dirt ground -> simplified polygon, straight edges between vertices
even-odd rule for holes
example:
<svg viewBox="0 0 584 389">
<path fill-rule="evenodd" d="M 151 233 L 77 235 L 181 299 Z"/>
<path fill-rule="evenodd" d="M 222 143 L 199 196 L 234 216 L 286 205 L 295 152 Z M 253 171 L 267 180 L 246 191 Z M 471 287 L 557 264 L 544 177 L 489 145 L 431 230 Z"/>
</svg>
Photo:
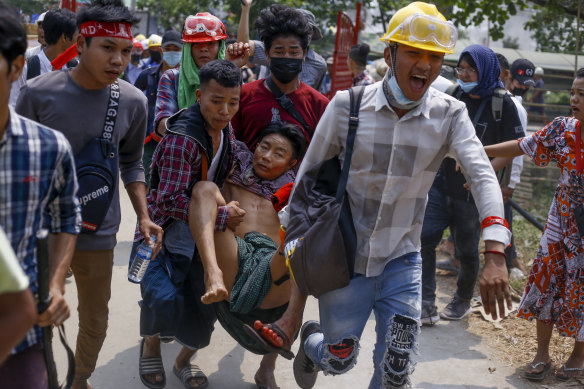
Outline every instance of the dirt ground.
<svg viewBox="0 0 584 389">
<path fill-rule="evenodd" d="M 516 369 L 518 376 L 522 375 L 524 367 L 533 360 L 537 346 L 535 322 L 516 317 L 515 312 L 512 313 L 503 320 L 497 323 L 486 321 L 479 312 L 474 312 L 468 317 L 469 322 L 468 331 L 482 338 L 489 338 L 495 353 L 491 357 L 502 364 Z M 550 346 L 550 353 L 554 369 L 560 368 L 568 358 L 572 350 L 574 343 L 574 339 L 562 337 L 554 330 Z M 534 384 L 533 388 L 584 388 L 584 376 L 564 383 L 559 382 L 553 374 L 547 374 L 546 378 L 540 384 Z M 456 274 L 447 271 L 437 270 L 437 288 L 442 292 L 453 297 L 456 288 Z M 523 290 L 513 291 L 514 301 L 519 301 Z M 528 273 L 531 263 L 527 260 L 520 259 Z M 438 253 L 438 261 L 447 257 L 442 253 Z M 480 296 L 478 286 L 474 296 Z"/>
</svg>

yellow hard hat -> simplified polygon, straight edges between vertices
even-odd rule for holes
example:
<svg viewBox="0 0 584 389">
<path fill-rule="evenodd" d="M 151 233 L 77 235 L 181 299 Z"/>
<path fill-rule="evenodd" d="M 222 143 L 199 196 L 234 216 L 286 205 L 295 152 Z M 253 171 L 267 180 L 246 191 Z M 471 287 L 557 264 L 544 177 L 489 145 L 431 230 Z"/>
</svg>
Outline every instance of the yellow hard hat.
<svg viewBox="0 0 584 389">
<path fill-rule="evenodd" d="M 457 38 L 457 30 L 453 23 L 447 20 L 437 9 L 435 5 L 422 2 L 414 2 L 397 11 L 390 20 L 387 33 L 380 39 L 385 42 L 395 42 L 425 50 L 450 54 L 454 52 L 455 45 Z"/>
<path fill-rule="evenodd" d="M 148 38 L 149 42 L 149 47 L 160 47 L 162 43 L 162 37 L 156 34 L 153 34 Z"/>
<path fill-rule="evenodd" d="M 146 39 L 145 35 L 141 34 L 137 34 L 139 35 L 136 35 L 135 39 L 139 40 L 140 42 L 145 39 Z"/>
</svg>

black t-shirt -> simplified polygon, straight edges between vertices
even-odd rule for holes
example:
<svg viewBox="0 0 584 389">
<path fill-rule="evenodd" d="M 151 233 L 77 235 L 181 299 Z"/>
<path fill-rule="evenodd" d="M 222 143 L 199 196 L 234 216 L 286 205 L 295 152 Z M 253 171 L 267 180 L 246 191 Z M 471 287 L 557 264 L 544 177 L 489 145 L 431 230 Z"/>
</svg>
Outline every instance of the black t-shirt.
<svg viewBox="0 0 584 389">
<path fill-rule="evenodd" d="M 475 127 L 476 135 L 484 146 L 495 144 L 520 138 L 525 136 L 518 114 L 515 104 L 512 100 L 510 95 L 506 94 L 503 99 L 502 116 L 499 127 L 497 125 L 493 113 L 491 96 L 481 99 L 473 99 L 466 93 L 458 93 L 454 95 L 461 101 L 465 103 L 470 117 Z M 451 196 L 467 199 L 472 199 L 469 191 L 464 188 L 465 179 L 462 173 L 455 171 L 456 163 L 454 159 L 450 158 L 446 158 L 443 162 L 438 174 L 439 186 L 444 192 Z M 486 98 L 484 105 L 479 117 L 476 117 L 479 112 L 481 104 Z"/>
</svg>

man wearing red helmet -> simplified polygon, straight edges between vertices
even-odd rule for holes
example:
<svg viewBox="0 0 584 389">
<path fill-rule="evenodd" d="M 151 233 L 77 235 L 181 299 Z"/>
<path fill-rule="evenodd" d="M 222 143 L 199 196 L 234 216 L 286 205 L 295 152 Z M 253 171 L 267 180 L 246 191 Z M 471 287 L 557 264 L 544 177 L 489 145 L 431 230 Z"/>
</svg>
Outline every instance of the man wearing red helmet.
<svg viewBox="0 0 584 389">
<path fill-rule="evenodd" d="M 240 67 L 246 63 L 249 56 L 249 44 L 239 43 L 239 49 L 247 52 L 247 56 L 239 57 L 233 60 L 231 55 L 226 55 L 225 41 L 228 37 L 224 24 L 215 16 L 207 12 L 201 12 L 187 17 L 184 24 L 182 39 L 184 43 L 181 56 L 180 68 L 169 70 L 162 75 L 159 86 L 155 111 L 154 134 L 158 139 L 164 136 L 166 121 L 170 116 L 182 109 L 187 108 L 197 101 L 195 94 L 200 85 L 198 74 L 200 67 L 209 62 L 216 59 L 225 59 L 230 60 Z"/>
</svg>

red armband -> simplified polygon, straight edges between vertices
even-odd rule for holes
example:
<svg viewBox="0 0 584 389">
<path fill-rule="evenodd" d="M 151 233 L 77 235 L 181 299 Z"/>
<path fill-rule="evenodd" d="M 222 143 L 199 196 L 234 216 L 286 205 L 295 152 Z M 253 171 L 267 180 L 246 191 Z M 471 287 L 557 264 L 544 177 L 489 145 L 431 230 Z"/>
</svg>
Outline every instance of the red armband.
<svg viewBox="0 0 584 389">
<path fill-rule="evenodd" d="M 505 253 L 503 252 L 492 250 L 486 250 L 482 252 L 484 253 L 482 254 L 497 254 L 502 255 L 506 260 L 507 258 L 507 257 Z"/>
<path fill-rule="evenodd" d="M 481 229 L 485 229 L 485 228 L 495 224 L 498 224 L 503 226 L 509 229 L 509 226 L 507 221 L 503 218 L 498 217 L 494 216 L 490 216 L 486 218 L 481 222 Z"/>
<path fill-rule="evenodd" d="M 158 143 L 162 140 L 162 137 L 158 134 L 156 130 L 155 131 L 154 129 L 150 135 L 151 139 Z"/>
</svg>

